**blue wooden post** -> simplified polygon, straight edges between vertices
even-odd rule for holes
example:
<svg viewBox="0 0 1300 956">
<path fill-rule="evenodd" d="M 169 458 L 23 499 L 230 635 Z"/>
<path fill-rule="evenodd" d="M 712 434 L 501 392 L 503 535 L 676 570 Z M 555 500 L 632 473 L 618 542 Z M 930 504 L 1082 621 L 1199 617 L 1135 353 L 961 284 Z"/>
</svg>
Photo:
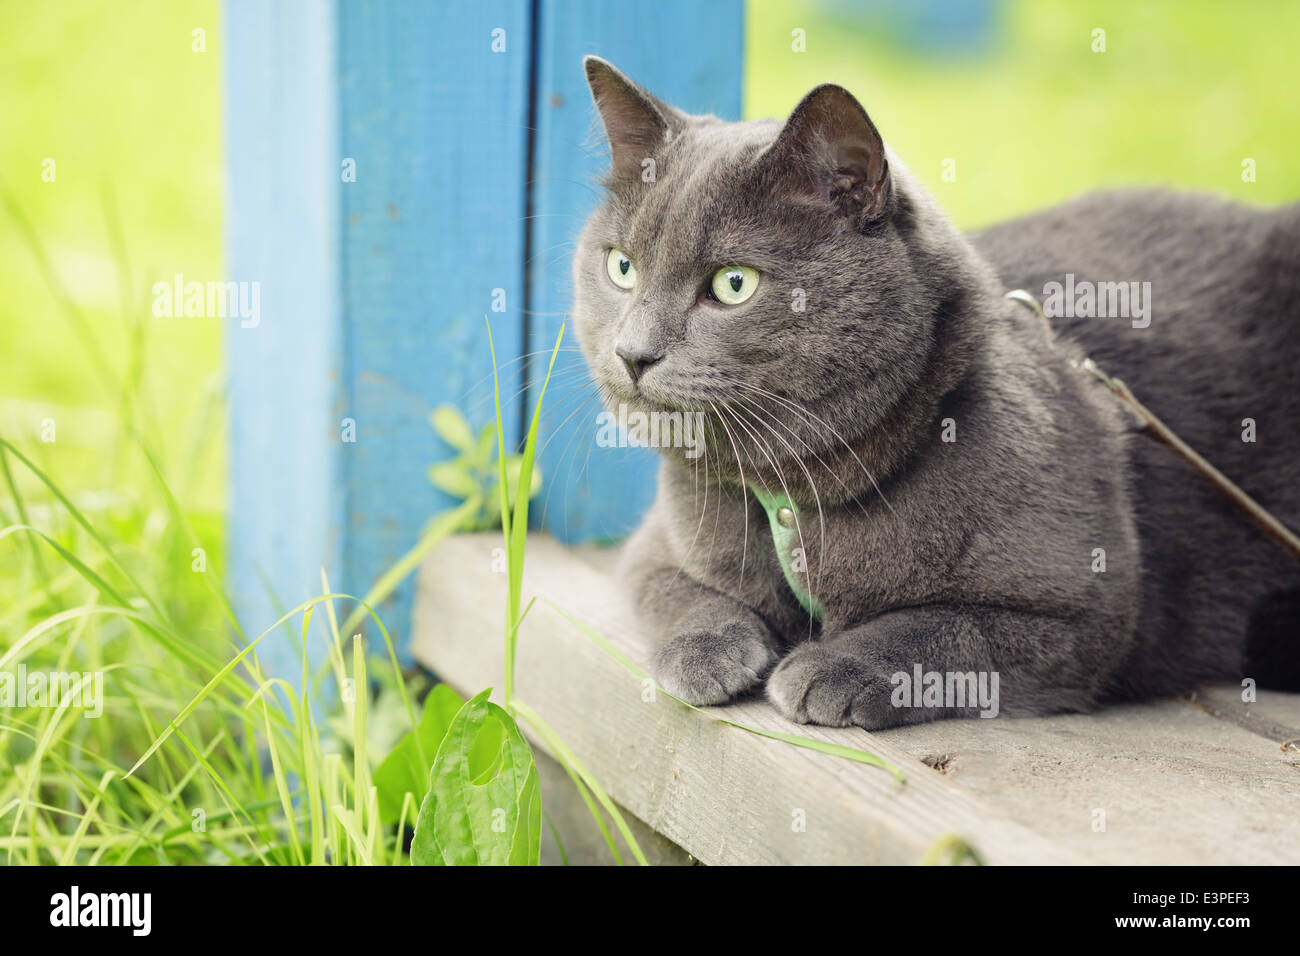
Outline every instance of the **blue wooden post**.
<svg viewBox="0 0 1300 956">
<path fill-rule="evenodd" d="M 342 381 L 339 234 L 340 188 L 331 154 L 337 154 L 335 24 L 330 17 L 312 16 L 315 4 L 228 3 L 223 42 L 225 57 L 228 279 L 260 286 L 260 315 L 255 326 L 229 322 L 226 340 L 230 419 L 229 535 L 226 577 L 246 632 L 253 636 L 272 624 L 280 611 L 318 593 L 322 566 L 335 582 L 340 578 L 343 516 L 343 449 L 338 440 L 337 410 L 347 403 Z M 283 677 L 292 674 L 293 648 L 278 636 L 263 643 L 263 654 Z"/>
<path fill-rule="evenodd" d="M 246 632 L 259 633 L 285 609 L 319 593 L 322 567 L 334 588 L 360 595 L 416 541 L 427 518 L 453 502 L 429 486 L 426 467 L 451 453 L 434 436 L 426 417 L 441 402 L 458 403 L 476 426 L 492 420 L 491 369 L 482 317 L 490 314 L 496 334 L 507 432 L 519 436 L 522 352 L 549 350 L 568 302 L 569 253 L 605 163 L 580 61 L 585 52 L 601 53 L 661 96 L 689 110 L 739 116 L 743 27 L 741 0 L 616 5 L 590 0 L 487 0 L 451 7 L 421 2 L 227 0 L 225 38 L 228 194 L 228 277 L 260 286 L 261 315 L 255 326 L 229 326 L 231 514 L 227 577 Z M 618 536 L 632 528 L 654 493 L 654 460 L 647 451 L 594 448 L 596 404 L 563 421 L 591 393 L 579 357 L 569 352 L 558 364 L 543 435 L 545 486 L 537 520 L 566 541 Z M 410 582 L 379 610 L 399 641 L 409 634 Z M 264 645 L 262 657 L 279 674 L 293 674 L 298 651 L 283 637 Z"/>
<path fill-rule="evenodd" d="M 225 39 L 228 194 L 228 277 L 261 284 L 261 318 L 254 328 L 232 323 L 226 342 L 229 374 L 231 497 L 227 578 L 245 629 L 255 635 L 275 620 L 278 610 L 319 594 L 322 566 L 336 589 L 363 595 L 378 575 L 413 545 L 429 516 L 453 502 L 430 487 L 425 469 L 450 453 L 431 431 L 426 415 L 441 401 L 459 404 L 477 425 L 492 420 L 491 371 L 482 316 L 492 317 L 499 355 L 508 360 L 522 352 L 523 259 L 527 173 L 530 5 L 522 0 L 485 0 L 452 8 L 426 3 L 227 0 Z M 409 633 L 410 582 L 380 612 L 399 641 Z M 297 651 L 284 639 L 266 646 L 262 656 L 280 674 L 293 674 Z M 519 387 L 516 364 L 505 369 L 502 391 L 508 397 Z M 518 433 L 517 402 L 508 402 L 506 428 Z"/>
<path fill-rule="evenodd" d="M 657 0 L 653 3 L 611 3 L 600 0 L 541 0 L 537 8 L 538 54 L 535 108 L 537 132 L 534 153 L 531 235 L 529 342 L 532 350 L 549 350 L 571 301 L 571 256 L 574 240 L 597 197 L 596 182 L 606 169 L 608 156 L 581 65 L 584 54 L 600 55 L 657 96 L 686 110 L 737 119 L 741 109 L 744 28 L 742 0 Z M 538 439 L 546 481 L 540 502 L 532 509 L 537 523 L 565 541 L 618 538 L 634 528 L 654 496 L 656 452 L 596 447 L 596 416 L 600 407 L 579 355 L 568 351 L 558 361 Z M 566 343 L 577 344 L 570 322 Z"/>
</svg>

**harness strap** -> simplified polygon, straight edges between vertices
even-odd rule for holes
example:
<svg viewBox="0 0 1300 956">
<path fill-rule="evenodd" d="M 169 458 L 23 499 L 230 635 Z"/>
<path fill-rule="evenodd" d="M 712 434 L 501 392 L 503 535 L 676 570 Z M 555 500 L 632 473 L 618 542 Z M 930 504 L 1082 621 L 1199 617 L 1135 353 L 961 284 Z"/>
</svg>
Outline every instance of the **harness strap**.
<svg viewBox="0 0 1300 956">
<path fill-rule="evenodd" d="M 794 568 L 793 559 L 797 553 L 803 556 L 800 533 L 798 508 L 785 493 L 770 493 L 756 486 L 751 486 L 750 490 L 763 507 L 768 518 L 776 554 L 786 580 L 802 607 L 817 621 L 822 621 L 823 608 L 808 588 L 806 570 L 801 573 Z"/>
<path fill-rule="evenodd" d="M 1107 374 L 1090 358 L 1085 358 L 1080 362 L 1071 364 L 1091 374 L 1102 382 L 1114 396 L 1134 414 L 1140 431 L 1165 444 L 1194 467 L 1266 532 L 1280 542 L 1296 558 L 1300 561 L 1300 538 L 1281 521 L 1188 445 L 1160 419 L 1140 402 L 1122 381 Z M 1040 302 L 1029 292 L 1018 289 L 1007 293 L 1005 297 L 1032 309 L 1043 322 L 1050 343 L 1055 338 L 1049 320 Z"/>
</svg>

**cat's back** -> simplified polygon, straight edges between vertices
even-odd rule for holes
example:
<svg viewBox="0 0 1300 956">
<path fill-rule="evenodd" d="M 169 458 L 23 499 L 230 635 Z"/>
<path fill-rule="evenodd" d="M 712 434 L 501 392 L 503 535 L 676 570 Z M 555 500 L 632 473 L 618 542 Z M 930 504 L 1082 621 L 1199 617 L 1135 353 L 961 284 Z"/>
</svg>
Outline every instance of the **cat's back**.
<svg viewBox="0 0 1300 956">
<path fill-rule="evenodd" d="M 1267 210 L 1204 195 L 1145 190 L 1096 193 L 971 236 L 1008 288 L 1024 288 L 1045 301 L 1059 286 L 1064 288 L 1051 322 L 1059 335 L 1075 341 L 1106 370 L 1128 382 L 1142 400 L 1206 453 L 1217 452 L 1225 465 L 1258 475 L 1265 463 L 1276 480 L 1300 481 L 1300 332 L 1300 203 Z M 1120 316 L 1097 314 L 1112 284 L 1124 284 L 1140 307 Z M 1269 426 L 1271 448 L 1244 448 L 1239 435 L 1246 417 Z"/>
<path fill-rule="evenodd" d="M 1077 342 L 1106 371 L 1123 379 L 1140 399 L 1176 432 L 1289 526 L 1300 525 L 1300 204 L 1264 210 L 1210 197 L 1145 190 L 1098 193 L 984 231 L 971 238 L 1008 288 L 1023 288 L 1046 300 L 1058 284 L 1070 286 L 1079 307 L 1051 319 L 1057 335 Z M 1121 673 L 1120 691 L 1159 693 L 1177 691 L 1190 676 L 1208 679 L 1239 673 L 1240 666 L 1278 686 L 1300 686 L 1294 640 L 1300 624 L 1300 570 L 1281 548 L 1257 530 L 1199 475 L 1155 441 L 1136 441 L 1131 466 L 1146 579 L 1138 646 Z M 1088 313 L 1086 291 L 1103 283 L 1137 283 L 1146 316 L 1103 316 Z M 1244 651 L 1245 666 L 1233 655 Z"/>
<path fill-rule="evenodd" d="M 1300 322 L 1300 202 L 1266 210 L 1207 195 L 1149 189 L 1130 189 L 1095 193 L 975 233 L 970 238 L 1010 288 L 1023 287 L 1043 299 L 1048 283 L 1063 283 L 1070 276 L 1077 296 L 1086 284 L 1121 283 L 1150 289 L 1150 323 L 1140 316 L 1063 315 L 1053 318 L 1053 325 L 1089 348 L 1113 349 L 1115 343 L 1134 350 L 1189 349 L 1222 345 L 1237 336 L 1245 347 L 1295 341 Z"/>
</svg>

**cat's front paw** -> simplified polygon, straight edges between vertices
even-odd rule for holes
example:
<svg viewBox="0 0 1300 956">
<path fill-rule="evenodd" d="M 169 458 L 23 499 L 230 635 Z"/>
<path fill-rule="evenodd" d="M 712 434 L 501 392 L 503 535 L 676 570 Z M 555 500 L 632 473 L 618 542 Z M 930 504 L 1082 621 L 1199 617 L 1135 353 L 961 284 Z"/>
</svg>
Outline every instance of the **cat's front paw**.
<svg viewBox="0 0 1300 956">
<path fill-rule="evenodd" d="M 867 662 L 844 651 L 812 643 L 800 646 L 782 660 L 767 681 L 767 695 L 780 712 L 790 720 L 829 726 L 859 726 L 868 729 L 879 729 L 899 722 L 890 702 L 890 683 Z"/>
<path fill-rule="evenodd" d="M 677 635 L 659 649 L 655 662 L 655 672 L 659 685 L 669 693 L 695 705 L 721 704 L 756 686 L 775 662 L 776 655 L 760 629 L 744 622 L 731 622 L 719 626 L 691 629 Z"/>
</svg>

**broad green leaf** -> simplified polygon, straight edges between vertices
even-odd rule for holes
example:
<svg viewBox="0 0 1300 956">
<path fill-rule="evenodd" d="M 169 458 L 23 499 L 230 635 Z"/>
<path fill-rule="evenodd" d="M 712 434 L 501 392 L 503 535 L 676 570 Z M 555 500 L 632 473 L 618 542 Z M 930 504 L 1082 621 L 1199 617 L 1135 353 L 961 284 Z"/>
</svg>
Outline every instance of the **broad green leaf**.
<svg viewBox="0 0 1300 956">
<path fill-rule="evenodd" d="M 447 493 L 463 500 L 474 496 L 480 492 L 480 484 L 461 458 L 456 460 L 435 464 L 428 469 L 428 478 L 434 486 Z"/>
<path fill-rule="evenodd" d="M 472 452 L 475 448 L 475 440 L 469 425 L 464 416 L 454 405 L 442 404 L 433 410 L 430 416 L 430 421 L 435 431 L 451 446 L 461 452 Z"/>
<path fill-rule="evenodd" d="M 920 864 L 924 866 L 947 865 L 957 866 L 970 864 L 983 867 L 984 863 L 979 853 L 965 840 L 953 833 L 948 833 L 940 836 L 930 848 L 923 854 Z"/>
<path fill-rule="evenodd" d="M 465 701 L 449 685 L 439 684 L 432 689 L 426 697 L 417 730 L 407 732 L 374 772 L 372 779 L 378 791 L 380 817 L 387 824 L 396 823 L 400 817 L 404 795 L 410 792 L 417 806 L 427 793 L 430 768 L 448 728 Z M 425 756 L 424 762 L 420 760 L 421 748 Z M 418 731 L 419 745 L 414 737 Z"/>
<path fill-rule="evenodd" d="M 484 426 L 479 436 L 477 446 L 471 458 L 473 466 L 480 471 L 489 471 L 492 465 L 496 439 L 495 426 L 490 424 Z"/>
<path fill-rule="evenodd" d="M 537 864 L 540 841 L 540 799 L 536 768 L 531 751 L 511 716 L 488 699 L 490 688 L 468 701 L 455 716 L 443 740 L 430 773 L 430 785 L 419 812 L 411 848 L 412 865 L 480 865 Z M 485 733 L 500 736 L 494 753 L 484 753 L 476 742 Z"/>
<path fill-rule="evenodd" d="M 520 809 L 508 863 L 512 866 L 525 866 L 538 865 L 540 858 L 540 846 L 542 827 L 542 812 L 539 775 L 535 763 L 530 769 L 518 805 Z"/>
</svg>

